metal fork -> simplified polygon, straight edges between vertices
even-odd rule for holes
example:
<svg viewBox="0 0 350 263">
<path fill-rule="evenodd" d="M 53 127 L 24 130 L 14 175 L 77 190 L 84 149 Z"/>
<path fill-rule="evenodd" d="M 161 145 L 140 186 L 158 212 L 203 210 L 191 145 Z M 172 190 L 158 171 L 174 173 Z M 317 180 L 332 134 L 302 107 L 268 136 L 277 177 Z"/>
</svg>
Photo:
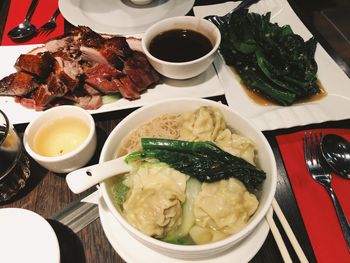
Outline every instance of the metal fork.
<svg viewBox="0 0 350 263">
<path fill-rule="evenodd" d="M 305 132 L 303 141 L 304 147 L 304 153 L 305 157 L 306 165 L 313 179 L 324 187 L 327 191 L 330 196 L 334 206 L 343 234 L 349 250 L 350 250 L 350 226 L 336 195 L 331 185 L 332 177 L 329 173 L 326 172 L 322 166 L 323 161 L 320 148 L 320 141 L 322 137 L 322 134 L 312 133 L 311 132 L 307 133 Z"/>
<path fill-rule="evenodd" d="M 258 2 L 260 0 L 242 0 L 240 4 L 224 16 L 212 15 L 205 16 L 204 19 L 208 20 L 214 24 L 219 27 L 221 25 L 229 22 L 233 13 L 245 8 L 249 7 L 249 6 Z"/>
<path fill-rule="evenodd" d="M 60 12 L 59 8 L 58 7 L 50 19 L 38 29 L 39 34 L 43 35 L 47 35 L 51 33 L 57 26 L 56 21 L 56 19 Z"/>
</svg>

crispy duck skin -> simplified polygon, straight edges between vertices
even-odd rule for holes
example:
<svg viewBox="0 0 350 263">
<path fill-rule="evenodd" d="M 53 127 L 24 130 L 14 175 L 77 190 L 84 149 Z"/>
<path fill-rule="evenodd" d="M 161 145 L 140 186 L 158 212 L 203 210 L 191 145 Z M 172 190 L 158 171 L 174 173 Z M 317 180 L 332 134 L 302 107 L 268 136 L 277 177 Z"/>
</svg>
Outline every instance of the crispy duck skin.
<svg viewBox="0 0 350 263">
<path fill-rule="evenodd" d="M 29 53 L 20 55 L 15 64 L 16 72 L 0 80 L 0 96 L 15 96 L 15 101 L 20 103 L 26 107 L 37 110 L 41 110 L 69 102 L 73 102 L 86 109 L 96 109 L 102 106 L 102 95 L 119 92 L 125 98 L 131 100 L 138 99 L 145 90 L 160 81 L 160 76 L 151 66 L 146 57 L 140 50 L 140 40 L 135 38 L 127 38 L 120 36 L 101 35 L 84 26 L 80 26 L 63 35 L 49 40 L 42 46 L 34 49 Z"/>
<path fill-rule="evenodd" d="M 0 96 L 10 96 L 11 91 L 10 88 L 11 84 L 13 81 L 17 73 L 13 73 L 9 75 L 0 80 Z"/>
<path fill-rule="evenodd" d="M 43 52 L 45 53 L 39 53 L 35 55 L 29 54 L 21 54 L 17 60 L 15 64 L 15 67 L 17 71 L 22 71 L 30 73 L 40 78 L 41 79 L 46 79 L 52 70 L 54 65 L 54 59 L 52 55 L 48 52 Z"/>
<path fill-rule="evenodd" d="M 35 109 L 37 111 L 41 111 L 47 108 L 46 106 L 56 97 L 55 94 L 49 91 L 47 85 L 42 84 L 36 89 L 31 97 L 16 97 L 16 102 L 18 102 L 22 105 L 27 108 Z"/>
<path fill-rule="evenodd" d="M 0 80 L 0 95 L 3 96 L 24 96 L 30 93 L 37 88 L 39 84 L 35 80 L 34 76 L 25 72 L 20 71 L 12 74 Z"/>
</svg>

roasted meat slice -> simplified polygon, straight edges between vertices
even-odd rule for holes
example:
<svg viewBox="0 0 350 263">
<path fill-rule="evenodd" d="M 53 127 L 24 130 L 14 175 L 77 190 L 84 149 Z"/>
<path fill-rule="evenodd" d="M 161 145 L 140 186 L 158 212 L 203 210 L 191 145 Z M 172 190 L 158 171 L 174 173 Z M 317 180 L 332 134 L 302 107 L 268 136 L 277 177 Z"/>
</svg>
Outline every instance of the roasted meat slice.
<svg viewBox="0 0 350 263">
<path fill-rule="evenodd" d="M 68 60 L 63 57 L 59 56 L 55 56 L 56 61 L 55 66 L 55 73 L 60 80 L 60 81 L 66 85 L 68 89 L 72 91 L 77 87 L 80 82 L 80 77 L 83 72 L 83 71 L 79 63 L 75 60 Z"/>
<path fill-rule="evenodd" d="M 50 73 L 53 70 L 54 62 L 55 61 L 52 55 L 48 52 L 43 52 L 45 53 L 39 53 L 34 55 L 30 54 L 21 54 L 18 58 L 15 64 L 15 68 L 19 71 L 24 71 L 32 74 L 44 80 Z"/>
<path fill-rule="evenodd" d="M 82 60 L 87 61 L 91 63 L 105 64 L 109 64 L 108 60 L 100 53 L 99 49 L 93 48 L 94 47 L 81 46 L 80 50 L 81 52 L 81 56 Z"/>
<path fill-rule="evenodd" d="M 103 44 L 99 47 L 94 47 L 82 45 L 80 49 L 81 50 L 83 59 L 93 63 L 105 64 L 109 64 L 118 69 L 121 70 L 123 69 L 124 60 L 132 55 L 133 51 L 130 48 L 127 42 L 125 37 L 117 36 L 105 40 Z"/>
<path fill-rule="evenodd" d="M 46 84 L 41 84 L 33 93 L 30 97 L 16 97 L 16 101 L 20 103 L 25 107 L 34 109 L 38 111 L 40 111 L 44 110 L 49 103 L 56 97 L 56 93 L 50 92 Z"/>
<path fill-rule="evenodd" d="M 96 43 L 99 38 L 101 41 L 101 36 L 97 37 L 98 34 L 87 27 L 81 26 L 74 28 L 67 33 L 61 36 L 52 39 L 46 42 L 45 45 L 46 48 L 49 52 L 54 53 L 60 51 L 66 53 L 70 56 L 74 58 L 78 58 L 81 54 L 80 49 L 82 43 L 89 44 L 88 40 L 93 38 Z M 91 37 L 86 37 L 89 35 Z M 92 42 L 92 40 L 89 41 Z"/>
<path fill-rule="evenodd" d="M 127 42 L 125 37 L 119 36 L 115 36 L 105 40 L 104 44 L 101 51 L 105 56 L 108 60 L 108 58 L 111 54 L 115 54 L 119 57 L 124 58 L 131 56 L 133 52 L 130 48 Z"/>
<path fill-rule="evenodd" d="M 116 84 L 118 87 L 119 92 L 121 93 L 123 97 L 128 99 L 132 100 L 140 98 L 140 94 L 137 89 L 136 85 L 132 82 L 128 76 L 125 76 L 118 79 L 113 79 L 113 80 Z"/>
<path fill-rule="evenodd" d="M 0 80 L 0 96 L 7 96 L 11 95 L 10 93 L 11 93 L 9 89 L 15 77 L 16 73 L 13 73 L 9 75 Z"/>
<path fill-rule="evenodd" d="M 23 72 L 20 71 L 12 74 L 4 78 L 0 81 L 0 95 L 7 96 L 24 96 L 30 93 L 37 88 L 39 84 L 36 81 L 33 75 Z"/>
<path fill-rule="evenodd" d="M 86 76 L 89 77 L 98 77 L 110 79 L 119 75 L 123 75 L 123 73 L 117 69 L 108 64 L 100 64 L 96 63 L 91 67 L 85 67 L 83 70 Z"/>
<path fill-rule="evenodd" d="M 96 77 L 91 77 L 87 79 L 86 78 L 85 82 L 90 85 L 97 90 L 104 94 L 107 94 L 119 92 L 119 88 L 118 87 L 113 80 L 109 80 L 104 78 Z"/>
<path fill-rule="evenodd" d="M 95 64 L 95 65 L 89 68 L 84 68 L 84 71 L 86 76 L 85 83 L 86 83 L 94 88 L 104 94 L 107 94 L 119 92 L 118 87 L 118 86 L 111 80 L 119 76 L 123 76 L 124 74 L 115 68 L 108 64 Z"/>
<path fill-rule="evenodd" d="M 140 39 L 134 38 L 126 38 L 122 36 L 101 35 L 84 26 L 80 26 L 73 29 L 66 34 L 47 41 L 43 46 L 34 49 L 26 54 L 20 55 L 15 64 L 16 72 L 0 80 L 0 96 L 14 96 L 16 101 L 27 107 L 39 110 L 64 104 L 69 100 L 84 108 L 91 109 L 98 109 L 102 104 L 102 95 L 119 92 L 125 98 L 131 100 L 138 99 L 143 91 L 159 81 L 161 77 L 151 66 L 142 51 Z"/>
<path fill-rule="evenodd" d="M 123 72 L 128 75 L 131 80 L 136 86 L 138 91 L 142 92 L 143 90 L 147 89 L 150 85 L 158 83 L 160 79 L 159 74 L 152 68 L 144 54 L 139 52 L 134 52 L 134 55 L 126 60 L 124 66 Z"/>
<path fill-rule="evenodd" d="M 63 96 L 70 90 L 65 83 L 60 80 L 59 76 L 57 76 L 57 75 L 53 73 L 48 77 L 47 82 L 48 91 L 53 92 L 51 93 L 56 94 L 56 97 L 61 97 Z"/>
<path fill-rule="evenodd" d="M 94 95 L 99 95 L 102 93 L 95 88 L 89 84 L 88 83 L 84 83 L 83 86 L 84 91 L 88 94 L 93 96 Z"/>
<path fill-rule="evenodd" d="M 97 109 L 101 107 L 103 103 L 102 102 L 102 98 L 100 95 L 96 95 L 90 96 L 92 95 L 78 96 L 73 95 L 75 94 L 70 94 L 65 97 L 65 98 L 75 103 L 76 105 L 88 110 L 93 110 Z"/>
</svg>

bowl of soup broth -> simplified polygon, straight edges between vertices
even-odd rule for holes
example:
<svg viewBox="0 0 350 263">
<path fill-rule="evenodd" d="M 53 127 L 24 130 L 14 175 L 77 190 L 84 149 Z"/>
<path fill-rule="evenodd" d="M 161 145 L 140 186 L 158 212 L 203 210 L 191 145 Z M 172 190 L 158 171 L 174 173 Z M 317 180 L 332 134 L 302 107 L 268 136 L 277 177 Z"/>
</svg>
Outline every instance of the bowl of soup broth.
<svg viewBox="0 0 350 263">
<path fill-rule="evenodd" d="M 263 134 L 246 119 L 223 104 L 205 99 L 180 98 L 167 100 L 143 107 L 133 112 L 117 125 L 106 140 L 100 156 L 100 163 L 122 156 L 127 156 L 128 164 L 132 166 L 131 172 L 113 177 L 101 183 L 100 188 L 103 197 L 111 213 L 130 234 L 135 239 L 154 250 L 172 257 L 184 259 L 199 259 L 213 256 L 230 248 L 249 235 L 262 220 L 271 204 L 275 191 L 277 174 L 275 160 L 271 149 Z"/>
<path fill-rule="evenodd" d="M 221 40 L 220 32 L 216 26 L 210 22 L 202 18 L 187 16 L 179 16 L 162 20 L 156 23 L 146 30 L 142 38 L 142 47 L 150 63 L 158 72 L 164 76 L 175 79 L 186 79 L 194 77 L 205 71 L 213 61 Z"/>
<path fill-rule="evenodd" d="M 94 153 L 96 146 L 96 139 L 95 124 L 91 115 L 85 110 L 76 106 L 67 105 L 55 107 L 45 111 L 28 125 L 25 131 L 23 139 L 25 149 L 32 158 L 42 166 L 51 171 L 59 173 L 66 173 L 82 167 L 90 160 Z"/>
</svg>

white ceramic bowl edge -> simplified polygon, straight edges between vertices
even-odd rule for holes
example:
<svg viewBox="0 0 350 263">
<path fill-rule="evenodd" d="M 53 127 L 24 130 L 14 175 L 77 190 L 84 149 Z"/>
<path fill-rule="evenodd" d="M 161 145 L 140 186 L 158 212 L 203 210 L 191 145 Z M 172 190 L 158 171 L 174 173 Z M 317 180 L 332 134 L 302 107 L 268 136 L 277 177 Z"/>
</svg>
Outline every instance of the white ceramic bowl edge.
<svg viewBox="0 0 350 263">
<path fill-rule="evenodd" d="M 90 160 L 94 153 L 96 148 L 96 139 L 95 124 L 91 115 L 85 110 L 79 107 L 67 105 L 65 106 L 58 106 L 45 111 L 28 125 L 24 133 L 23 141 L 25 149 L 30 156 L 43 167 L 51 171 L 58 173 L 66 173 L 82 167 Z M 82 144 L 72 151 L 61 156 L 53 157 L 49 157 L 43 156 L 35 152 L 32 148 L 35 133 L 39 130 L 42 125 L 55 119 L 56 118 L 63 118 L 65 117 L 75 117 L 80 119 L 88 125 L 89 129 L 89 134 Z"/>
<path fill-rule="evenodd" d="M 186 79 L 194 77 L 205 71 L 213 61 L 220 44 L 221 38 L 221 34 L 217 27 L 207 20 L 195 17 L 187 16 L 179 16 L 165 19 L 148 28 L 142 38 L 142 48 L 152 66 L 161 74 L 167 77 L 175 79 Z M 177 63 L 169 62 L 158 59 L 151 54 L 148 49 L 152 39 L 161 33 L 173 29 L 184 29 L 196 31 L 206 36 L 211 42 L 213 46 L 211 51 L 202 57 L 192 61 Z"/>
<path fill-rule="evenodd" d="M 274 156 L 270 147 L 264 135 L 247 120 L 239 116 L 238 114 L 222 104 L 213 101 L 202 99 L 177 98 L 179 99 L 171 99 L 140 108 L 128 116 L 121 122 L 117 126 L 111 133 L 107 139 L 101 153 L 100 162 L 106 161 L 114 158 L 119 146 L 120 141 L 134 128 L 138 127 L 141 123 L 160 115 L 160 112 L 165 113 L 185 112 L 194 110 L 201 106 L 207 105 L 220 108 L 228 125 L 239 133 L 244 135 L 252 139 L 256 143 L 259 159 L 258 165 L 266 172 L 267 177 L 264 183 L 258 209 L 246 227 L 236 234 L 218 242 L 204 245 L 185 246 L 170 244 L 150 237 L 145 235 L 130 225 L 119 213 L 110 197 L 110 192 L 108 186 L 105 182 L 101 182 L 101 193 L 109 209 L 115 217 L 128 232 L 135 238 L 147 246 L 169 256 L 184 259 L 197 259 L 212 256 L 229 248 L 250 234 L 263 219 L 271 205 L 275 193 L 277 178 L 277 171 Z"/>
</svg>

